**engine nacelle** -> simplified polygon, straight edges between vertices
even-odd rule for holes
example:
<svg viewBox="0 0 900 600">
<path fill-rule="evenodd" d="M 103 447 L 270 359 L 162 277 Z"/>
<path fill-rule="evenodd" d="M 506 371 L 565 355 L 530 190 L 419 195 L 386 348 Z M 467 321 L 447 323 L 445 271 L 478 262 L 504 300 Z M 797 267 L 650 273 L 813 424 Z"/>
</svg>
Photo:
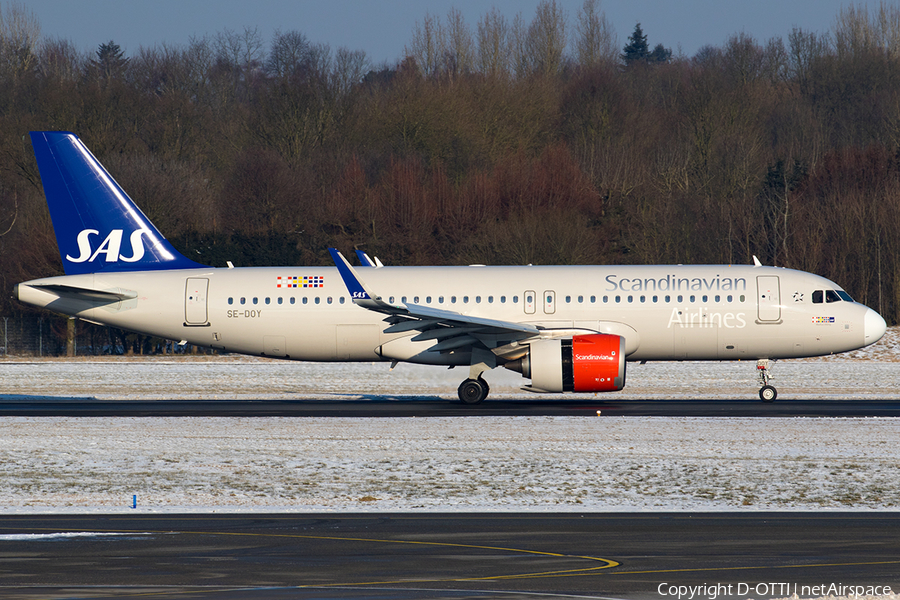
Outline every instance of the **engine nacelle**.
<svg viewBox="0 0 900 600">
<path fill-rule="evenodd" d="M 532 387 L 535 391 L 556 392 L 600 392 L 621 390 L 625 385 L 625 340 L 622 336 L 607 334 L 574 335 L 572 339 L 545 339 L 531 342 L 528 354 L 522 358 L 504 365 L 508 369 L 520 372 L 532 381 Z"/>
</svg>

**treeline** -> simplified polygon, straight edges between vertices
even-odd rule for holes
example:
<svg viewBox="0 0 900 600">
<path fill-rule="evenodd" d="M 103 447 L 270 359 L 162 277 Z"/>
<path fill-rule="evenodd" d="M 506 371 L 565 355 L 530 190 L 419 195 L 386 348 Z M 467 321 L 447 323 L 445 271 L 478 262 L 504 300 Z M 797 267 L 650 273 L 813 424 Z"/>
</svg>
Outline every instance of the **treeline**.
<svg viewBox="0 0 900 600">
<path fill-rule="evenodd" d="M 459 12 L 424 18 L 412 33 L 404 59 L 395 65 L 371 65 L 363 52 L 313 43 L 300 31 L 281 32 L 267 45 L 256 30 L 227 31 L 180 46 L 158 45 L 126 56 L 113 40 L 86 56 L 66 40 L 40 38 L 39 25 L 21 5 L 0 6 L 0 282 L 5 291 L 18 281 L 62 272 L 28 136 L 30 129 L 66 129 L 78 134 L 174 245 L 191 258 L 211 265 L 330 264 L 326 248 L 362 249 L 390 264 L 750 263 L 754 254 L 765 264 L 809 270 L 833 279 L 892 323 L 900 322 L 900 8 L 886 4 L 873 13 L 855 5 L 840 11 L 830 32 L 795 30 L 785 39 L 757 40 L 739 33 L 688 58 L 651 42 L 638 25 L 627 40 L 619 40 L 594 0 L 569 16 L 552 0 L 543 0 L 530 21 L 489 11 L 475 24 L 466 23 Z M 4 293 L 0 314 L 24 311 Z"/>
</svg>

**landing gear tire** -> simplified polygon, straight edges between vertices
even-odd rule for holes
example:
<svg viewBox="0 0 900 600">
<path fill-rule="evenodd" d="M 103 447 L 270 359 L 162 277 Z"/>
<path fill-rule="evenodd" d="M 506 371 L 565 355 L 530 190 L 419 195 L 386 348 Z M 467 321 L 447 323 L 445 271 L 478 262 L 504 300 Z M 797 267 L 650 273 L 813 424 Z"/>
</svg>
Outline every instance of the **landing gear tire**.
<svg viewBox="0 0 900 600">
<path fill-rule="evenodd" d="M 760 389 L 759 393 L 760 399 L 764 402 L 769 403 L 773 402 L 777 397 L 777 390 L 773 386 L 769 385 L 765 385 Z"/>
<path fill-rule="evenodd" d="M 473 405 L 478 404 L 485 400 L 489 392 L 489 386 L 485 380 L 480 377 L 477 379 L 467 379 L 461 383 L 458 389 L 458 396 L 462 403 L 469 405 Z"/>
</svg>

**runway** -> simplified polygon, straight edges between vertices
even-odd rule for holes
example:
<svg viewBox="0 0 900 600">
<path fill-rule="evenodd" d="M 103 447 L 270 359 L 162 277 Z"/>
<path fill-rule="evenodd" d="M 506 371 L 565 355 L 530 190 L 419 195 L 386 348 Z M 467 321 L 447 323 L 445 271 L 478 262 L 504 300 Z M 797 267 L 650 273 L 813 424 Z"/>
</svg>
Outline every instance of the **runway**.
<svg viewBox="0 0 900 600">
<path fill-rule="evenodd" d="M 479 405 L 469 406 L 445 398 L 410 396 L 371 396 L 342 400 L 333 398 L 288 400 L 258 399 L 109 400 L 88 398 L 0 395 L 0 416 L 18 416 L 195 417 L 467 417 L 490 416 L 596 416 L 597 411 L 609 416 L 726 417 L 900 417 L 900 399 L 827 399 L 777 400 L 773 403 L 764 403 L 757 399 L 718 399 L 616 400 L 607 396 L 588 400 L 578 400 L 553 398 L 519 399 L 492 398 Z"/>
<path fill-rule="evenodd" d="M 601 514 L 425 514 L 262 515 L 19 516 L 0 518 L 0 594 L 7 598 L 98 598 L 132 596 L 144 598 L 532 598 L 677 598 L 677 586 L 717 586 L 718 598 L 806 596 L 803 586 L 849 585 L 900 588 L 900 514 L 725 513 Z"/>
</svg>

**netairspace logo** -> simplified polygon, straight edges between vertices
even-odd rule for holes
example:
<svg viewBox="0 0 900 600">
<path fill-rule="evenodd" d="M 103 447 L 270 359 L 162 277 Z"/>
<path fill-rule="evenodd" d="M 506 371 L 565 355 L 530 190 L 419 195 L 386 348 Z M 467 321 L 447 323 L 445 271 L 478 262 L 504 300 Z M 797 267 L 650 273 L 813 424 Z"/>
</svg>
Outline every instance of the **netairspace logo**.
<svg viewBox="0 0 900 600">
<path fill-rule="evenodd" d="M 671 597 L 680 600 L 704 599 L 713 600 L 725 596 L 745 596 L 750 595 L 776 597 L 798 596 L 805 597 L 834 596 L 885 596 L 893 594 L 892 586 L 882 586 L 844 585 L 840 583 L 825 583 L 818 585 L 802 585 L 786 582 L 772 582 L 692 585 L 673 585 L 665 582 L 658 585 L 657 591 L 660 596 Z"/>
</svg>

